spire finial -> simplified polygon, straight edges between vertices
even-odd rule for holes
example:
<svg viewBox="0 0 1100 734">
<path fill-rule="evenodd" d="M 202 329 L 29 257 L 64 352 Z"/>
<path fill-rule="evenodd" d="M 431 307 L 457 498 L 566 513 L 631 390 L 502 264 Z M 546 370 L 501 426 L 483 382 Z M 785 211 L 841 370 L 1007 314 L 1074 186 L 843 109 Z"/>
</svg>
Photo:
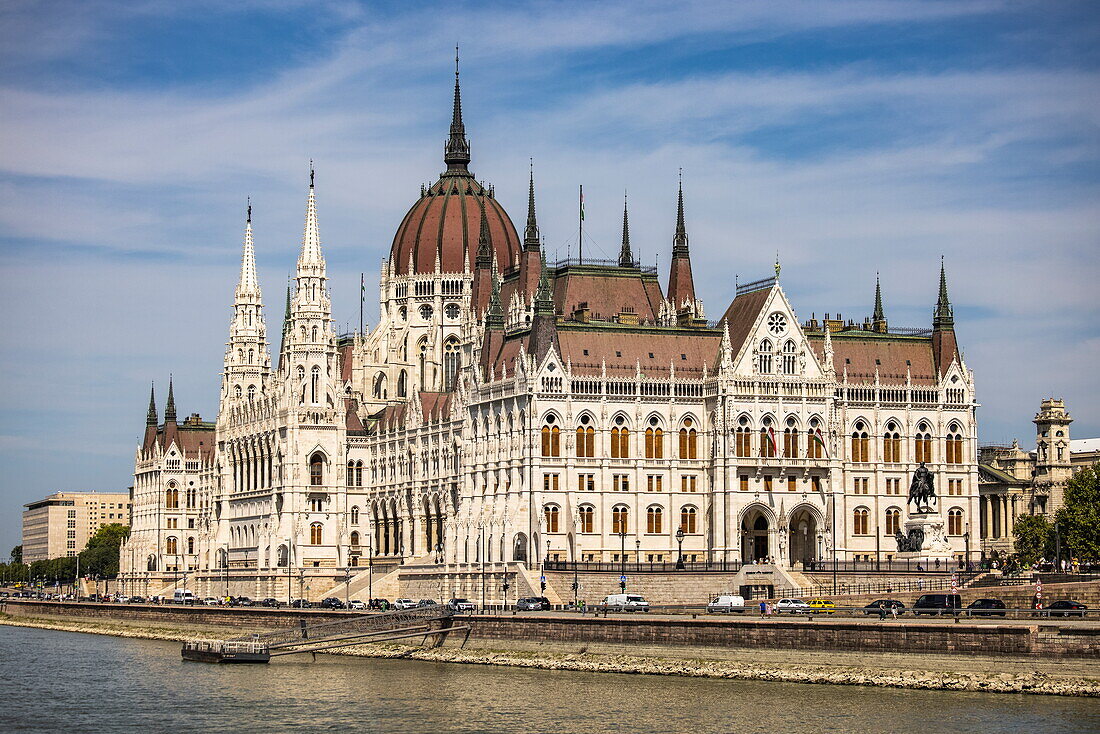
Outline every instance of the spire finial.
<svg viewBox="0 0 1100 734">
<path fill-rule="evenodd" d="M 298 263 L 300 272 L 303 265 L 320 266 L 320 275 L 324 276 L 324 260 L 321 249 L 315 194 L 315 171 L 312 158 L 310 164 L 310 184 L 307 199 L 307 208 L 301 249 Z"/>
<path fill-rule="evenodd" d="M 872 317 L 872 321 L 876 323 L 883 322 L 885 321 L 884 311 L 881 292 L 880 278 L 879 273 L 876 273 L 876 283 L 874 309 Z"/>
<path fill-rule="evenodd" d="M 165 413 L 165 420 L 166 424 L 176 422 L 176 409 L 174 397 L 173 377 L 170 372 L 169 388 Z"/>
<path fill-rule="evenodd" d="M 147 416 L 147 426 L 156 426 L 158 423 L 158 415 L 155 400 L 155 384 L 151 382 L 150 398 Z"/>
<path fill-rule="evenodd" d="M 250 196 L 247 196 L 247 213 L 246 222 L 251 224 L 251 219 L 252 209 L 251 205 Z"/>
<path fill-rule="evenodd" d="M 249 196 L 247 208 L 245 233 L 242 254 L 241 270 L 238 285 L 234 297 L 239 300 L 243 297 L 260 296 L 260 291 L 256 272 L 255 255 L 251 225 L 251 205 Z"/>
<path fill-rule="evenodd" d="M 459 63 L 458 46 L 456 43 L 455 68 L 455 80 L 452 119 L 449 138 L 445 145 L 444 161 L 448 167 L 448 171 L 469 174 L 467 166 L 470 161 L 470 146 L 465 134 L 465 130 L 462 118 L 460 85 L 459 78 Z"/>
<path fill-rule="evenodd" d="M 622 242 L 619 260 L 620 267 L 633 267 L 633 258 L 630 245 L 628 217 L 627 195 L 624 190 L 624 202 L 623 225 Z"/>
<path fill-rule="evenodd" d="M 535 191 L 533 179 L 533 158 L 530 159 L 529 182 L 529 196 L 527 221 L 524 240 L 524 249 L 530 251 L 537 251 L 539 248 L 539 231 L 536 218 L 535 197 Z"/>
<path fill-rule="evenodd" d="M 780 259 L 779 255 L 779 251 L 777 249 L 776 256 L 774 267 L 775 277 L 777 281 L 780 275 L 781 269 Z"/>
<path fill-rule="evenodd" d="M 312 158 L 310 160 L 310 188 L 314 188 L 315 179 L 315 175 L 314 162 Z"/>
<path fill-rule="evenodd" d="M 686 232 L 683 197 L 682 180 L 682 167 L 679 174 L 676 229 L 673 244 L 673 257 L 688 257 L 688 238 Z"/>
<path fill-rule="evenodd" d="M 948 295 L 946 276 L 945 271 L 944 256 L 941 254 L 941 263 L 939 289 L 938 299 L 934 314 L 934 329 L 953 329 L 953 310 Z"/>
</svg>

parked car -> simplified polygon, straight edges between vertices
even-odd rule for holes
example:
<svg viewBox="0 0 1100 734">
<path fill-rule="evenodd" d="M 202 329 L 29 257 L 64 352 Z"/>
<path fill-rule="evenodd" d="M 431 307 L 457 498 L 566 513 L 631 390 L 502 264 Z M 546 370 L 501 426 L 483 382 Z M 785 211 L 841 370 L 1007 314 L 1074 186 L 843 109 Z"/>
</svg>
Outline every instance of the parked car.
<svg viewBox="0 0 1100 734">
<path fill-rule="evenodd" d="M 263 599 L 260 603 L 260 606 L 270 608 L 278 608 L 281 604 L 274 598 L 269 598 L 271 597 Z"/>
<path fill-rule="evenodd" d="M 988 598 L 983 598 L 974 601 L 966 607 L 969 615 L 974 616 L 1006 616 L 1006 606 L 1004 602 L 998 599 Z"/>
<path fill-rule="evenodd" d="M 475 611 L 476 607 L 474 604 L 467 599 L 463 598 L 453 598 L 448 601 L 448 605 L 455 611 L 460 612 Z"/>
<path fill-rule="evenodd" d="M 233 602 L 236 606 L 249 607 L 254 606 L 254 603 L 252 599 L 246 596 L 242 596 L 240 597 L 236 597 Z"/>
<path fill-rule="evenodd" d="M 387 599 L 381 598 L 374 598 L 369 600 L 367 605 L 368 609 L 380 611 L 386 611 L 392 608 L 393 606 Z"/>
<path fill-rule="evenodd" d="M 124 603 L 122 604 L 130 603 L 130 597 L 126 595 L 119 595 L 114 598 L 117 603 Z"/>
<path fill-rule="evenodd" d="M 429 599 L 422 599 L 417 602 L 416 607 L 431 607 L 439 605 L 435 600 Z"/>
<path fill-rule="evenodd" d="M 321 608 L 334 609 L 345 609 L 344 601 L 334 597 L 330 597 L 322 600 L 319 605 Z"/>
<path fill-rule="evenodd" d="M 203 599 L 203 604 L 207 606 L 216 606 L 220 603 L 218 599 L 214 597 L 207 597 Z"/>
<path fill-rule="evenodd" d="M 517 611 L 542 611 L 551 609 L 552 605 L 546 597 L 527 597 L 517 600 L 516 607 Z"/>
<path fill-rule="evenodd" d="M 130 597 L 130 604 L 137 604 L 146 603 L 145 597 L 135 595 Z"/>
<path fill-rule="evenodd" d="M 831 600 L 820 598 L 813 598 L 807 603 L 812 611 L 821 612 L 828 614 L 833 614 L 835 611 L 835 604 Z"/>
<path fill-rule="evenodd" d="M 742 613 L 745 611 L 745 601 L 743 597 L 739 595 L 727 594 L 719 594 L 713 598 L 707 606 L 707 613 L 731 613 L 735 612 Z"/>
<path fill-rule="evenodd" d="M 879 614 L 883 612 L 889 613 L 894 609 L 898 615 L 904 614 L 906 608 L 902 601 L 886 599 L 874 601 L 863 607 L 865 614 Z"/>
<path fill-rule="evenodd" d="M 1043 615 L 1053 617 L 1057 616 L 1061 617 L 1076 616 L 1085 617 L 1085 611 L 1089 608 L 1084 604 L 1079 602 L 1068 600 L 1060 600 L 1052 603 L 1041 611 Z"/>
<path fill-rule="evenodd" d="M 604 603 L 608 611 L 650 612 L 650 605 L 641 595 L 633 594 L 612 594 L 605 598 Z"/>
<path fill-rule="evenodd" d="M 349 609 L 358 610 L 366 610 L 366 605 L 363 601 L 356 599 L 349 601 L 348 607 Z"/>
<path fill-rule="evenodd" d="M 914 615 L 928 614 L 937 615 L 952 613 L 957 615 L 962 607 L 961 599 L 958 594 L 933 593 L 920 596 L 914 605 L 913 610 Z"/>
<path fill-rule="evenodd" d="M 305 609 L 312 608 L 312 604 L 309 600 L 301 599 L 296 599 L 292 601 L 290 606 L 293 608 L 303 608 Z"/>
<path fill-rule="evenodd" d="M 415 608 L 418 604 L 411 599 L 406 598 L 396 599 L 393 605 L 395 609 L 400 610 Z"/>
<path fill-rule="evenodd" d="M 779 600 L 775 605 L 775 610 L 777 614 L 787 613 L 796 614 L 805 613 L 811 611 L 810 606 L 804 600 L 792 598 L 785 598 Z"/>
</svg>

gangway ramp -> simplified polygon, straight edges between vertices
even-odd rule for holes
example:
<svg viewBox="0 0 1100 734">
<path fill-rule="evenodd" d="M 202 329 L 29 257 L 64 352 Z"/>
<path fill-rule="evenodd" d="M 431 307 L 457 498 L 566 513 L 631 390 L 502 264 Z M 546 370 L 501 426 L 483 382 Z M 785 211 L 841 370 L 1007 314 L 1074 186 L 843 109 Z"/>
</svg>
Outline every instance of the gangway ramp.
<svg viewBox="0 0 1100 734">
<path fill-rule="evenodd" d="M 312 624 L 299 617 L 299 626 L 258 634 L 249 635 L 222 641 L 205 639 L 188 641 L 183 645 L 182 654 L 184 659 L 206 662 L 244 662 L 267 663 L 271 657 L 301 653 L 313 653 L 352 645 L 383 642 L 419 637 L 432 640 L 434 646 L 441 646 L 450 632 L 469 632 L 469 625 L 455 625 L 454 612 L 449 605 L 434 605 L 351 617 Z M 249 650 L 247 656 L 240 653 L 245 649 Z"/>
</svg>

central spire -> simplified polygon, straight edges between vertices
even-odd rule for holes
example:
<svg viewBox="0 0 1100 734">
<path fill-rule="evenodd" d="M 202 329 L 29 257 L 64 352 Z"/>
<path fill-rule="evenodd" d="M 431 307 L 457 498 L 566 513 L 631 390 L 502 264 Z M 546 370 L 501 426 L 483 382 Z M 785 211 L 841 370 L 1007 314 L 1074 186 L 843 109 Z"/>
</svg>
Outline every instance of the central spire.
<svg viewBox="0 0 1100 734">
<path fill-rule="evenodd" d="M 630 243 L 629 232 L 627 204 L 626 197 L 624 193 L 624 204 L 623 223 L 622 242 L 619 260 L 620 267 L 633 267 L 633 260 Z"/>
<path fill-rule="evenodd" d="M 306 218 L 300 255 L 298 262 L 299 272 L 305 266 L 319 267 L 323 276 L 324 261 L 321 250 L 315 198 L 315 172 L 312 159 L 310 165 L 310 182 L 308 194 Z"/>
<path fill-rule="evenodd" d="M 466 137 L 462 117 L 459 75 L 459 61 L 458 48 L 456 44 L 455 67 L 455 81 L 452 120 L 450 128 L 450 135 L 445 145 L 444 161 L 448 167 L 448 172 L 464 174 L 470 174 L 467 167 L 470 161 L 470 144 Z"/>
<path fill-rule="evenodd" d="M 539 230 L 536 219 L 535 198 L 535 192 L 533 178 L 533 160 L 530 167 L 529 182 L 529 195 L 527 221 L 525 230 L 524 243 L 524 249 L 528 251 L 539 251 Z"/>
<path fill-rule="evenodd" d="M 673 243 L 673 258 L 680 256 L 684 257 L 688 256 L 688 238 L 686 232 L 683 197 L 682 182 L 682 173 L 678 189 L 677 219 Z"/>
<path fill-rule="evenodd" d="M 236 295 L 238 299 L 244 295 L 259 295 L 259 288 L 256 270 L 255 254 L 251 223 L 252 208 L 249 200 L 247 210 L 246 225 L 242 257 L 242 263 L 240 277 Z"/>
</svg>

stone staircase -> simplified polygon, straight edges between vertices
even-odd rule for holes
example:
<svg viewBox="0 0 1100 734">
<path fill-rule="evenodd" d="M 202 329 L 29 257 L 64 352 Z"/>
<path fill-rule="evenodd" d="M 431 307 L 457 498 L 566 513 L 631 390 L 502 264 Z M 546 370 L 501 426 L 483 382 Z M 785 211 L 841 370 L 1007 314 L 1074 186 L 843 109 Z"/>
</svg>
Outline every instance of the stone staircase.
<svg viewBox="0 0 1100 734">
<path fill-rule="evenodd" d="M 367 567 L 353 577 L 346 583 L 339 583 L 328 589 L 317 598 L 322 599 L 332 597 L 339 599 L 360 599 L 367 603 L 369 594 L 372 598 L 383 598 L 392 601 L 400 596 L 398 573 L 402 566 L 377 565 L 372 567 Z"/>
</svg>

